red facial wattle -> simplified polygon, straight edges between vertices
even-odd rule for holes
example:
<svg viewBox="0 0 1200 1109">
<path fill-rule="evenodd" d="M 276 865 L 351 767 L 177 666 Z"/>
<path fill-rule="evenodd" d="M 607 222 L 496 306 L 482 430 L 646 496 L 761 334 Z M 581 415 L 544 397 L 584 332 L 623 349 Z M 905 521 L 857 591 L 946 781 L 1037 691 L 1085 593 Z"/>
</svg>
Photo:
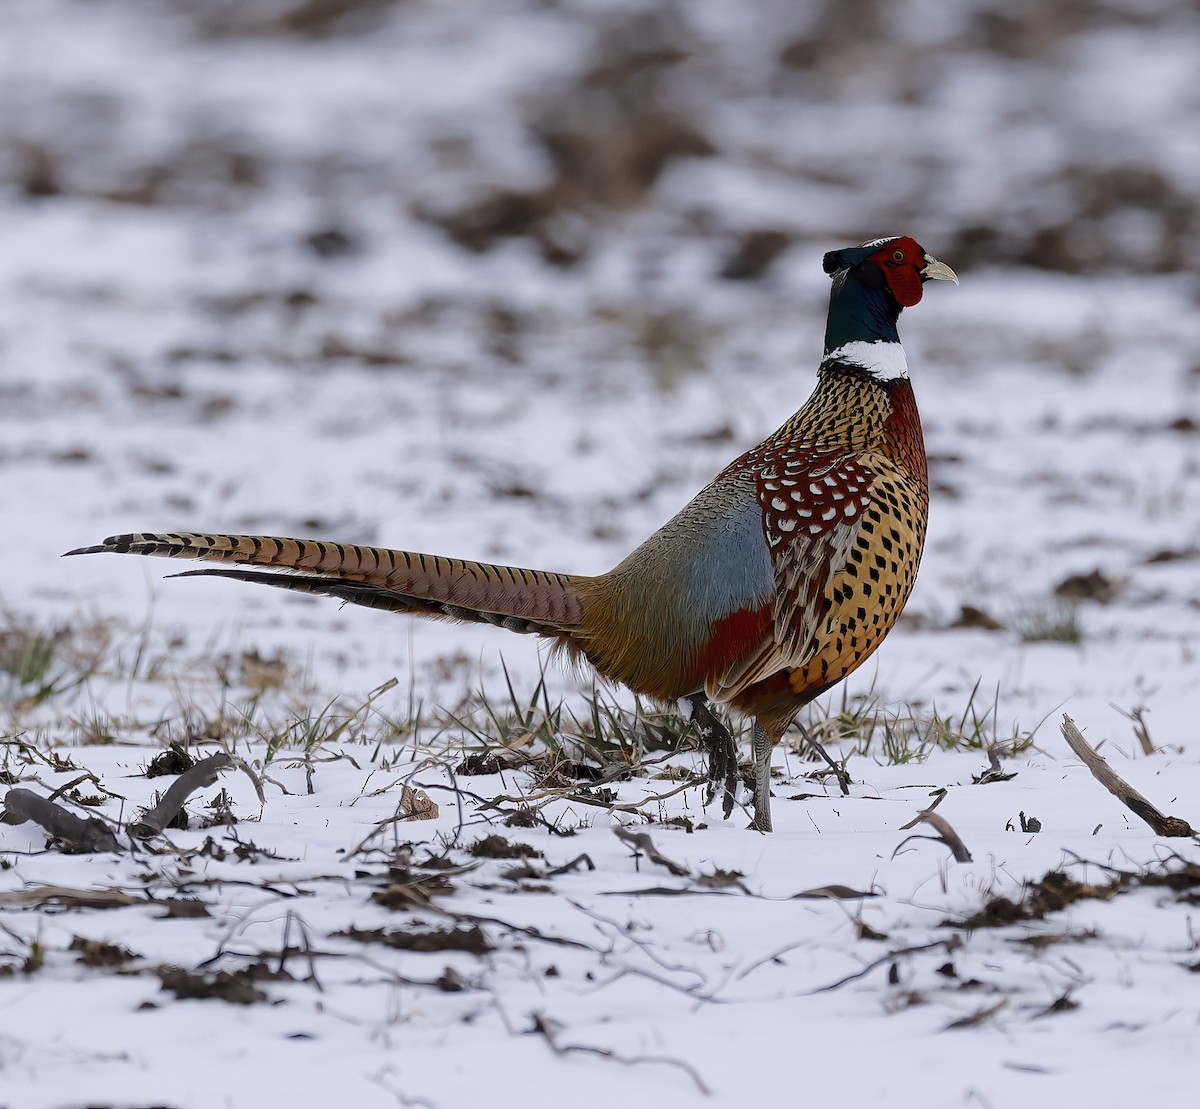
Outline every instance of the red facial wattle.
<svg viewBox="0 0 1200 1109">
<path fill-rule="evenodd" d="M 871 257 L 880 267 L 890 290 L 897 303 L 902 307 L 911 307 L 919 303 L 922 297 L 922 280 L 920 271 L 925 262 L 923 249 L 909 236 L 893 240 L 882 247 Z"/>
</svg>

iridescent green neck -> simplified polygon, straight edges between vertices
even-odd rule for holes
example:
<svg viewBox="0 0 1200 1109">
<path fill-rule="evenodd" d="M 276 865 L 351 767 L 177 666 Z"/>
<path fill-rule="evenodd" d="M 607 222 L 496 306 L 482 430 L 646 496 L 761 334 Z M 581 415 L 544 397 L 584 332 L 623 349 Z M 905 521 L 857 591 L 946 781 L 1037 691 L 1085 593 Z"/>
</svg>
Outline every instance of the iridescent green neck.
<svg viewBox="0 0 1200 1109">
<path fill-rule="evenodd" d="M 907 368 L 896 325 L 901 308 L 887 290 L 878 267 L 868 264 L 846 269 L 834 275 L 826 332 L 822 367 L 848 366 L 864 370 L 879 380 L 891 380 L 907 376 Z"/>
</svg>

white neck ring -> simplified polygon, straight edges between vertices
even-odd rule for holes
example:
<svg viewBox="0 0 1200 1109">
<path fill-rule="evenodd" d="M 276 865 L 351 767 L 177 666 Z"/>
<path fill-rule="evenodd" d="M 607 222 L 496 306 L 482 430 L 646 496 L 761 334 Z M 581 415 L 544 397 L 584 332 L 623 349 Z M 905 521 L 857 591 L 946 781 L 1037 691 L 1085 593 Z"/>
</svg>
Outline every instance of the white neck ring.
<svg viewBox="0 0 1200 1109">
<path fill-rule="evenodd" d="M 824 355 L 823 364 L 838 363 L 861 369 L 880 382 L 908 378 L 907 361 L 901 343 L 885 341 L 868 342 L 862 341 L 851 341 Z"/>
</svg>

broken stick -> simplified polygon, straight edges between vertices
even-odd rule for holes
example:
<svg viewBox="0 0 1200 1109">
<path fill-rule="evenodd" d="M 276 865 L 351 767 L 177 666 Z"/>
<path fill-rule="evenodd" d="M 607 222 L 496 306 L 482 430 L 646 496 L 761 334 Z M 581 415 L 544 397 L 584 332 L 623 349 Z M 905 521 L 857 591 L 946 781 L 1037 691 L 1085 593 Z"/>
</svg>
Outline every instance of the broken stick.
<svg viewBox="0 0 1200 1109">
<path fill-rule="evenodd" d="M 214 783 L 220 771 L 234 765 L 234 760 L 225 752 L 218 752 L 199 761 L 180 775 L 170 787 L 157 805 L 143 814 L 140 819 L 127 826 L 129 834 L 139 839 L 147 839 L 161 833 L 176 815 L 191 794 L 199 789 Z"/>
<path fill-rule="evenodd" d="M 39 825 L 53 837 L 61 842 L 68 851 L 80 853 L 106 852 L 120 850 L 119 845 L 111 829 L 98 818 L 81 818 L 60 805 L 27 789 L 14 787 L 5 793 L 3 811 L 0 815 L 0 822 L 13 825 L 31 821 Z"/>
<path fill-rule="evenodd" d="M 1178 817 L 1164 815 L 1160 810 L 1114 772 L 1109 764 L 1085 739 L 1071 718 L 1064 714 L 1062 726 L 1063 736 L 1072 750 L 1084 763 L 1101 785 L 1150 826 L 1155 833 L 1167 837 L 1189 837 L 1195 834 L 1188 822 Z"/>
</svg>

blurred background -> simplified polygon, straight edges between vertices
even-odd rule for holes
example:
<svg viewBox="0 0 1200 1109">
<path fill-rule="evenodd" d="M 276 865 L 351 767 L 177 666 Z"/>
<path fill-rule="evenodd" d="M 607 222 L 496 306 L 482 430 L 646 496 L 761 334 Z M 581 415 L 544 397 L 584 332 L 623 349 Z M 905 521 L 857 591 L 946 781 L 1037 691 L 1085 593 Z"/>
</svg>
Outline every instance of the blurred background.
<svg viewBox="0 0 1200 1109">
<path fill-rule="evenodd" d="M 904 630 L 911 666 L 892 693 L 996 685 L 1028 715 L 1077 692 L 1132 701 L 1193 649 L 1197 590 L 1200 345 L 1200 12 L 1191 0 L 688 0 L 189 0 L 7 0 L 0 46 L 0 466 L 4 606 L 140 615 L 158 594 L 159 568 L 53 557 L 115 531 L 188 528 L 317 535 L 582 571 L 602 571 L 804 400 L 820 353 L 825 250 L 884 234 L 909 233 L 964 277 L 961 290 L 937 289 L 902 322 L 933 459 L 935 505 L 927 563 Z M 344 629 L 341 652 L 390 668 L 479 650 L 480 631 L 435 630 L 216 584 L 172 583 L 162 591 L 164 620 L 196 629 L 241 620 L 291 645 Z M 1079 663 L 1082 644 L 1144 661 Z"/>
<path fill-rule="evenodd" d="M 465 252 L 483 255 L 516 244 L 565 277 L 597 272 L 605 262 L 647 266 L 647 246 L 660 264 L 703 266 L 727 280 L 760 280 L 791 245 L 861 238 L 864 229 L 914 228 L 966 271 L 979 264 L 1020 264 L 1057 272 L 1171 273 L 1186 267 L 1197 243 L 1197 10 L 1187 0 L 971 0 L 951 5 L 925 0 L 752 0 L 748 3 L 549 0 L 438 3 L 398 0 L 15 0 L 6 6 L 0 162 L 8 203 L 96 202 L 259 228 L 251 247 L 259 257 L 297 249 L 327 261 L 383 251 L 408 238 L 447 239 Z"/>
<path fill-rule="evenodd" d="M 755 0 L 739 4 L 561 0 L 437 3 L 414 0 L 14 0 L 6 6 L 0 163 L 9 204 L 84 201 L 259 228 L 250 248 L 260 257 L 296 250 L 331 261 L 384 250 L 414 235 L 481 255 L 515 244 L 566 278 L 618 262 L 635 267 L 650 245 L 659 264 L 703 266 L 729 280 L 760 280 L 792 244 L 839 242 L 873 229 L 913 228 L 966 271 L 979 264 L 1021 264 L 1057 272 L 1169 273 L 1185 268 L 1197 245 L 1198 13 L 1187 0 L 893 0 Z"/>
</svg>

